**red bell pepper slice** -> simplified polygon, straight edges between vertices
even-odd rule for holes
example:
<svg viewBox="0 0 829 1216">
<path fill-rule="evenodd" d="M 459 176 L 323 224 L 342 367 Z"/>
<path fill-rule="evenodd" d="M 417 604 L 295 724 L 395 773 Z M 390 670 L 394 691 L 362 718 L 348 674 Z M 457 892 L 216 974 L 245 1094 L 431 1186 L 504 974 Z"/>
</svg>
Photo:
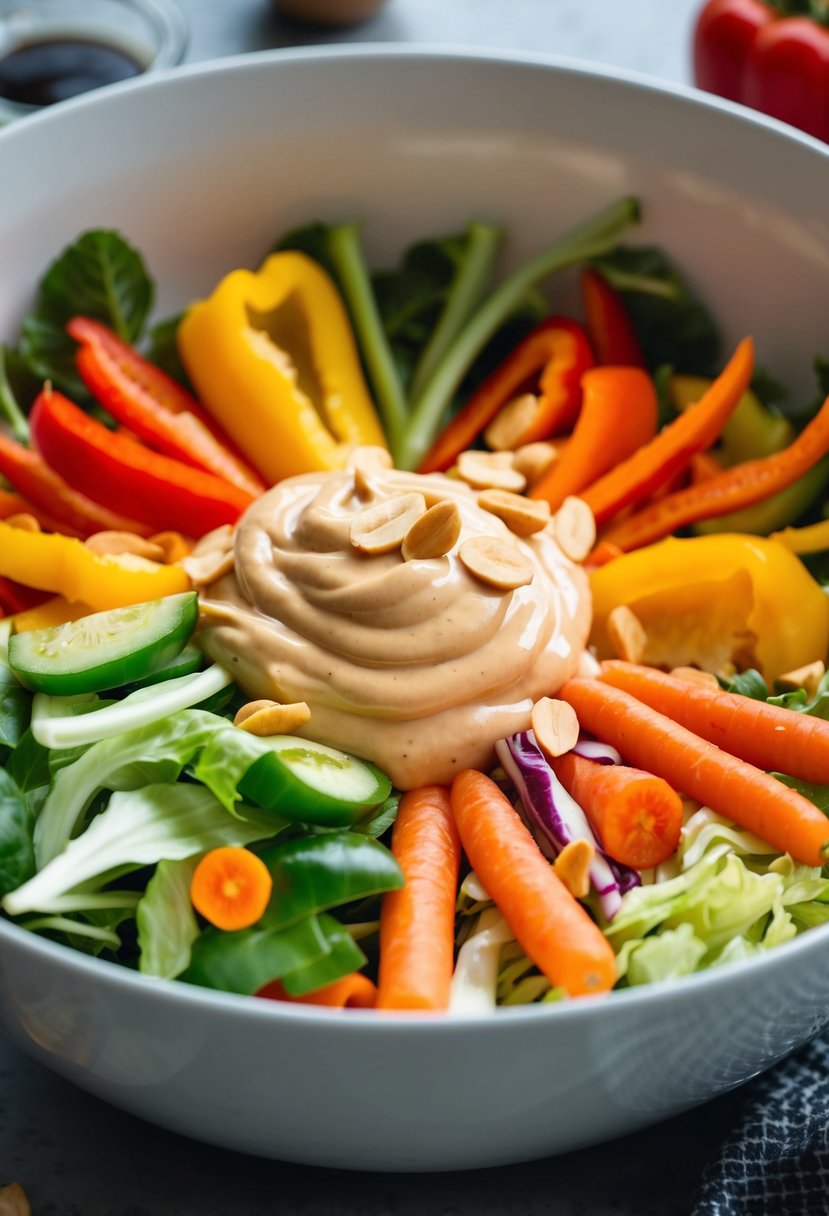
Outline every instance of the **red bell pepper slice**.
<svg viewBox="0 0 829 1216">
<path fill-rule="evenodd" d="M 36 516 L 44 529 L 84 538 L 99 531 L 130 531 L 146 536 L 151 531 L 133 517 L 108 509 L 71 485 L 44 461 L 42 456 L 0 433 L 0 473 L 34 506 L 24 505 L 21 510 Z M 7 512 L 0 510 L 0 515 L 17 513 L 21 508 Z"/>
<path fill-rule="evenodd" d="M 594 362 L 588 339 L 580 325 L 566 317 L 556 316 L 544 320 L 516 347 L 502 364 L 480 386 L 439 435 L 418 468 L 419 473 L 444 471 L 454 463 L 459 453 L 471 446 L 500 410 L 529 382 L 538 377 L 540 391 L 539 408 L 530 428 L 517 442 L 528 443 L 567 430 L 576 419 L 581 401 L 580 377 Z"/>
<path fill-rule="evenodd" d="M 231 442 L 192 396 L 171 377 L 144 358 L 106 326 L 91 318 L 77 315 L 67 323 L 67 332 L 80 345 L 76 355 L 76 365 L 81 378 L 95 398 L 116 420 L 151 447 L 166 455 L 214 474 L 252 495 L 257 495 L 266 488 L 264 482 L 232 448 Z"/>
<path fill-rule="evenodd" d="M 0 616 L 7 615 L 13 615 L 19 612 L 27 611 L 43 603 L 51 597 L 51 593 L 30 588 L 7 578 L 0 576 Z"/>
<path fill-rule="evenodd" d="M 580 282 L 586 317 L 586 327 L 590 343 L 599 365 L 628 366 L 644 369 L 646 365 L 637 336 L 629 316 L 618 294 L 602 275 L 591 268 L 585 268 L 582 272 Z"/>
<path fill-rule="evenodd" d="M 253 500 L 253 496 L 214 475 L 155 452 L 125 435 L 113 433 L 61 394 L 46 388 L 39 395 L 30 414 L 31 434 L 38 451 L 49 465 L 74 485 L 83 485 L 105 506 L 114 511 L 130 510 L 154 530 L 174 529 L 196 538 L 222 525 L 233 524 Z"/>
</svg>

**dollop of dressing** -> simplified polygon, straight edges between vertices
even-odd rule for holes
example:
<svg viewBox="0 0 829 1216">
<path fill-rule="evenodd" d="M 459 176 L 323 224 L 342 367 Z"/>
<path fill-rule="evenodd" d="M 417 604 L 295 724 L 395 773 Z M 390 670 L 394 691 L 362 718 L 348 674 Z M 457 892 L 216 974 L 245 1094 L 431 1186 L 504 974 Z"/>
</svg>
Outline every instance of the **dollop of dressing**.
<svg viewBox="0 0 829 1216">
<path fill-rule="evenodd" d="M 200 639 L 206 652 L 229 669 L 249 697 L 308 703 L 312 717 L 299 734 L 376 762 L 400 789 L 450 781 L 458 770 L 493 766 L 495 741 L 529 727 L 533 702 L 556 691 L 575 671 L 590 628 L 590 596 L 585 573 L 566 558 L 548 530 L 519 541 L 499 518 L 478 507 L 476 492 L 458 480 L 439 474 L 425 476 L 378 467 L 368 473 L 349 470 L 304 475 L 283 481 L 259 498 L 240 520 L 233 540 L 235 569 L 203 592 Z M 386 553 L 365 553 L 352 545 L 352 521 L 371 506 L 410 493 L 422 494 L 427 507 L 448 498 L 457 504 L 463 522 L 458 542 L 442 557 L 404 560 L 400 547 Z M 532 579 L 525 585 L 503 590 L 472 573 L 458 554 L 465 540 L 479 537 L 494 538 L 512 555 L 517 548 L 532 565 Z"/>
</svg>

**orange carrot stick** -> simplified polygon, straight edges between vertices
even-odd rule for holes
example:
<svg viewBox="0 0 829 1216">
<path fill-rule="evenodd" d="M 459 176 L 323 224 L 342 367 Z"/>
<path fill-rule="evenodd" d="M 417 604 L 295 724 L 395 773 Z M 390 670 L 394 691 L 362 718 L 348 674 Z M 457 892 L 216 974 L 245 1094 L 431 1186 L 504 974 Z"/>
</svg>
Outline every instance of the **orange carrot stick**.
<svg viewBox="0 0 829 1216">
<path fill-rule="evenodd" d="M 777 770 L 816 784 L 829 784 L 829 722 L 784 708 L 701 684 L 694 684 L 655 669 L 619 661 L 603 663 L 602 680 L 628 693 L 726 751 L 760 768 Z"/>
<path fill-rule="evenodd" d="M 503 915 L 524 950 L 554 986 L 562 986 L 572 997 L 609 991 L 617 980 L 613 950 L 597 925 L 557 877 L 505 795 L 484 773 L 467 769 L 456 776 L 451 789 L 451 805 L 466 855 L 483 885 Z"/>
<path fill-rule="evenodd" d="M 609 470 L 614 468 L 654 437 L 657 425 L 658 404 L 652 381 L 646 373 L 637 367 L 594 367 L 581 377 L 582 406 L 570 441 L 566 449 L 530 491 L 530 497 L 547 500 L 555 511 L 568 496 L 578 494 Z"/>
<path fill-rule="evenodd" d="M 197 865 L 191 881 L 190 896 L 193 907 L 206 919 L 221 930 L 236 930 L 250 927 L 261 918 L 268 904 L 272 889 L 271 875 L 262 859 L 243 847 L 219 847 L 208 852 Z"/>
<path fill-rule="evenodd" d="M 798 861 L 809 866 L 822 866 L 829 854 L 829 821 L 811 802 L 760 769 L 724 751 L 630 695 L 598 679 L 571 679 L 556 695 L 572 704 L 584 729 L 616 747 L 632 764 L 664 778 L 674 787 L 749 830 Z M 686 697 L 691 687 L 685 684 Z"/>
<path fill-rule="evenodd" d="M 359 972 L 354 972 L 314 991 L 301 996 L 293 996 L 287 993 L 279 980 L 272 981 L 257 992 L 256 996 L 268 999 L 336 1008 L 375 1008 L 377 993 L 376 985 L 366 976 Z"/>
<path fill-rule="evenodd" d="M 380 952 L 377 1007 L 383 1009 L 443 1010 L 448 1007 L 454 957 L 454 919 L 460 856 L 460 840 L 450 808 L 448 790 L 441 786 L 427 786 L 404 794 L 393 829 L 391 848 L 405 875 L 405 887 L 383 896 L 380 923 Z"/>
<path fill-rule="evenodd" d="M 714 443 L 750 382 L 754 363 L 754 348 L 751 338 L 745 338 L 738 346 L 730 361 L 697 403 L 660 431 L 649 443 L 595 482 L 581 495 L 590 506 L 598 524 L 603 524 L 622 508 L 640 502 L 682 469 L 687 468 L 694 456 Z"/>
<path fill-rule="evenodd" d="M 690 523 L 719 516 L 749 507 L 782 491 L 801 477 L 829 452 L 829 396 L 818 413 L 788 447 L 772 455 L 741 463 L 708 479 L 672 494 L 644 509 L 608 531 L 605 538 L 627 551 L 649 544 Z"/>
<path fill-rule="evenodd" d="M 597 833 L 604 849 L 614 859 L 637 870 L 649 869 L 667 860 L 678 848 L 683 819 L 682 800 L 666 781 L 649 773 L 622 765 L 600 764 L 572 753 L 567 753 L 553 760 L 552 765 L 560 781 L 583 810 L 591 826 Z"/>
</svg>

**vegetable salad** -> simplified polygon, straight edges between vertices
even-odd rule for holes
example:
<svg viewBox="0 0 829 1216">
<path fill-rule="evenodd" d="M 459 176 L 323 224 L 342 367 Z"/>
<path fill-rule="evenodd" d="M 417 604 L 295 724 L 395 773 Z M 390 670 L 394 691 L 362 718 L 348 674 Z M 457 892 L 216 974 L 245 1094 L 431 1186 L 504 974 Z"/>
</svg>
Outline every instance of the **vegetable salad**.
<svg viewBox="0 0 829 1216">
<path fill-rule="evenodd" d="M 755 955 L 829 919 L 829 604 L 823 584 L 829 537 L 829 405 L 822 359 L 815 402 L 793 402 L 760 364 L 751 337 L 724 353 L 714 318 L 664 250 L 631 243 L 639 204 L 626 198 L 591 218 L 505 277 L 496 272 L 504 231 L 487 223 L 410 247 L 394 269 L 369 270 L 356 226 L 316 224 L 280 237 L 259 268 L 236 269 L 180 315 L 149 328 L 154 286 L 140 254 L 115 231 L 87 231 L 45 270 L 34 308 L 0 362 L 0 907 L 21 928 L 156 977 L 280 1001 L 363 1008 L 481 1013 L 499 1006 L 560 1001 L 668 979 Z M 475 764 L 458 743 L 449 761 L 413 739 L 416 779 L 376 754 L 371 714 L 345 699 L 332 661 L 329 686 L 300 688 L 242 640 L 237 605 L 247 597 L 274 628 L 287 629 L 287 600 L 255 601 L 240 524 L 313 476 L 350 506 L 345 524 L 313 504 L 313 529 L 287 541 L 286 581 L 303 546 L 340 563 L 338 527 L 357 566 L 389 581 L 404 563 L 430 579 L 466 580 L 483 612 L 517 610 L 543 578 L 567 577 L 573 635 L 544 642 L 565 657 L 555 686 L 520 685 L 504 732 L 478 736 Z M 336 746 L 322 707 L 342 699 L 361 746 Z M 579 276 L 580 315 L 556 312 L 556 273 Z M 500 709 L 493 675 L 476 721 L 491 731 Z M 264 567 L 277 547 L 276 525 L 252 546 Z M 318 589 L 329 612 L 342 593 L 326 573 Z M 540 557 L 552 542 L 560 565 L 552 575 Z M 443 709 L 414 711 L 415 726 Z"/>
</svg>

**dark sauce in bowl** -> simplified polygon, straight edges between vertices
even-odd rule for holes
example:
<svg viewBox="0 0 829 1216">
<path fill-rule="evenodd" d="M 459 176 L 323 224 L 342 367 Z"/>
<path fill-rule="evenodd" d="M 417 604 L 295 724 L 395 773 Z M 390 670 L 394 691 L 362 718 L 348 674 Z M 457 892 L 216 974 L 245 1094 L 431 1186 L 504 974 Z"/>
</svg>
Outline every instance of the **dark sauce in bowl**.
<svg viewBox="0 0 829 1216">
<path fill-rule="evenodd" d="M 86 39 L 62 37 L 20 44 L 0 58 L 0 97 L 16 103 L 35 107 L 51 105 L 102 86 L 138 76 L 146 66 L 120 48 Z"/>
</svg>

